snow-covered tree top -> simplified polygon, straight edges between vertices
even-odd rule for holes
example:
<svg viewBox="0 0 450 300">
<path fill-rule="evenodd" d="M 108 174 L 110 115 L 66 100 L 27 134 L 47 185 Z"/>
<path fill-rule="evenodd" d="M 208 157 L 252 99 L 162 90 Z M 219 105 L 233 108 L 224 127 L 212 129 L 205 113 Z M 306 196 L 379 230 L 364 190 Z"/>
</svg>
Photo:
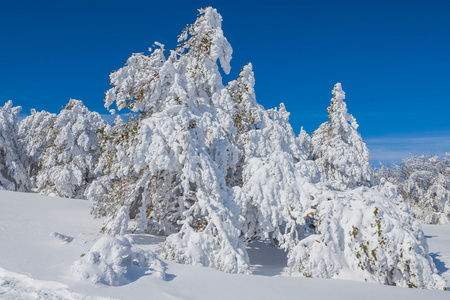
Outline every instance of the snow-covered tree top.
<svg viewBox="0 0 450 300">
<path fill-rule="evenodd" d="M 210 7 L 199 10 L 200 14 L 195 23 L 186 27 L 178 39 L 180 43 L 177 49 L 171 51 L 166 58 L 164 45 L 160 43 L 155 43 L 158 47 L 148 56 L 141 53 L 133 54 L 127 61 L 124 67 L 110 74 L 110 82 L 114 87 L 107 91 L 105 99 L 105 107 L 109 108 L 115 101 L 118 110 L 127 108 L 135 112 L 141 111 L 154 113 L 162 111 L 168 106 L 187 104 L 197 105 L 204 102 L 208 103 L 213 94 L 223 88 L 222 78 L 218 69 L 217 60 L 219 60 L 223 71 L 228 74 L 231 68 L 230 63 L 232 55 L 232 48 L 223 34 L 221 26 L 222 18 L 216 9 Z"/>
<path fill-rule="evenodd" d="M 330 107 L 328 109 L 328 115 L 330 119 L 331 125 L 335 134 L 339 134 L 341 135 L 350 131 L 352 126 L 353 130 L 357 130 L 359 125 L 357 123 L 354 117 L 350 114 L 348 112 L 346 103 L 344 101 L 345 97 L 345 93 L 342 89 L 341 83 L 337 83 L 333 88 L 332 93 L 335 97 L 332 98 Z"/>
<path fill-rule="evenodd" d="M 199 9 L 200 16 L 193 25 L 191 25 L 184 29 L 178 40 L 181 44 L 180 51 L 189 50 L 198 58 L 204 60 L 209 60 L 214 63 L 219 58 L 223 71 L 228 75 L 231 69 L 230 63 L 233 51 L 231 46 L 225 37 L 222 30 L 222 16 L 213 7 L 206 7 L 208 8 Z"/>
<path fill-rule="evenodd" d="M 13 120 L 18 117 L 18 116 L 22 109 L 22 107 L 20 106 L 13 107 L 13 103 L 12 100 L 10 100 L 6 102 L 3 107 L 0 107 L 0 112 L 5 119 L 6 120 L 10 121 Z"/>
<path fill-rule="evenodd" d="M 344 190 L 348 188 L 354 188 L 362 185 L 369 186 L 373 183 L 373 172 L 369 163 L 370 157 L 370 153 L 367 147 L 358 131 L 358 125 L 354 117 L 348 113 L 346 103 L 344 102 L 345 94 L 340 83 L 337 83 L 332 90 L 333 97 L 327 111 L 330 120 L 320 125 L 318 129 L 313 132 L 310 145 L 311 149 L 310 157 L 316 162 L 325 179 L 327 179 L 335 189 Z"/>
</svg>

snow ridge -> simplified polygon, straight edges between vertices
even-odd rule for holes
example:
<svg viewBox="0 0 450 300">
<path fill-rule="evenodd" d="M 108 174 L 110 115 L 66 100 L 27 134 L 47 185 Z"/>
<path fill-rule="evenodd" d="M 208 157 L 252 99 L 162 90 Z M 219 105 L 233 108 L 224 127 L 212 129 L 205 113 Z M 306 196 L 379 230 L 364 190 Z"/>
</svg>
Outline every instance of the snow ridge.
<svg viewBox="0 0 450 300">
<path fill-rule="evenodd" d="M 0 267 L 0 298 L 11 299 L 20 299 L 24 300 L 33 299 L 75 300 L 92 300 L 111 299 L 113 298 L 108 298 L 96 296 L 89 296 L 76 293 L 70 290 L 66 285 L 56 282 L 38 280 L 24 275 L 8 271 Z"/>
</svg>

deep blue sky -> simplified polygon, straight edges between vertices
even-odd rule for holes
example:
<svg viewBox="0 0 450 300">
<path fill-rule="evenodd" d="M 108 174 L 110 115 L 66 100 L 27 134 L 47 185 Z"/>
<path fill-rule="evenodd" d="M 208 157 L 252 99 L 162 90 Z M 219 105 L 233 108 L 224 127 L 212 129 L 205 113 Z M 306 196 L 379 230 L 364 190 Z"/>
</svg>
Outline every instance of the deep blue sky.
<svg viewBox="0 0 450 300">
<path fill-rule="evenodd" d="M 0 105 L 10 99 L 26 113 L 32 108 L 57 112 L 72 98 L 83 100 L 88 107 L 103 114 L 108 113 L 103 107 L 104 92 L 109 88 L 108 73 L 121 67 L 132 52 L 146 52 L 155 40 L 166 44 L 166 48 L 174 48 L 178 35 L 186 24 L 195 22 L 198 7 L 213 6 L 223 15 L 223 30 L 234 50 L 231 73 L 224 81 L 234 80 L 243 65 L 252 61 L 255 71 L 257 100 L 267 108 L 275 107 L 282 101 L 291 113 L 291 122 L 297 134 L 302 126 L 310 133 L 328 118 L 326 110 L 332 96 L 330 92 L 335 82 L 341 82 L 346 93 L 349 112 L 355 116 L 360 126 L 360 132 L 372 152 L 373 161 L 395 161 L 409 153 L 418 154 L 423 152 L 439 154 L 450 149 L 450 1 L 443 0 L 403 1 L 366 0 L 340 1 L 323 0 L 297 1 L 186 1 L 64 0 L 42 1 L 0 0 Z"/>
</svg>

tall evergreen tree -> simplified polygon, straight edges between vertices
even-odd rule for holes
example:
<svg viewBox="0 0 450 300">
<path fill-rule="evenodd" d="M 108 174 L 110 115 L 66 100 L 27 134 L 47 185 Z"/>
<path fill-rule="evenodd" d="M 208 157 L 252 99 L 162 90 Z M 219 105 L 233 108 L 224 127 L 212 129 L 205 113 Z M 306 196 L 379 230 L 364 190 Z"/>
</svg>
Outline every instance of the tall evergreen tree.
<svg viewBox="0 0 450 300">
<path fill-rule="evenodd" d="M 369 162 L 370 158 L 370 153 L 357 130 L 358 126 L 354 117 L 348 113 L 345 101 L 345 94 L 339 82 L 334 87 L 332 93 L 334 96 L 331 100 L 331 104 L 328 108 L 328 116 L 330 120 L 320 125 L 318 129 L 313 132 L 311 139 L 311 151 L 310 158 L 314 160 L 318 166 L 320 171 L 326 180 L 328 180 L 333 188 L 340 190 L 352 189 L 361 186 L 371 186 L 373 183 L 373 171 Z"/>
<path fill-rule="evenodd" d="M 226 85 L 235 103 L 232 113 L 235 125 L 239 132 L 236 144 L 239 150 L 239 164 L 234 175 L 234 198 L 241 208 L 243 234 L 249 242 L 256 238 L 270 239 L 273 244 L 288 251 L 307 234 L 307 225 L 305 220 L 306 212 L 319 189 L 312 184 L 318 172 L 313 162 L 306 162 L 301 148 L 289 122 L 289 114 L 282 103 L 278 109 L 265 110 L 256 100 L 254 88 L 255 80 L 251 64 L 247 64 L 241 71 L 238 78 Z"/>
<path fill-rule="evenodd" d="M 305 154 L 306 157 L 309 157 L 310 151 L 311 137 L 303 128 L 303 126 L 302 125 L 300 133 L 298 137 L 301 148 Z"/>
<path fill-rule="evenodd" d="M 185 29 L 179 39 L 180 46 L 165 57 L 163 44 L 147 57 L 142 54 L 132 55 L 124 68 L 111 73 L 111 82 L 114 86 L 107 94 L 105 103 L 108 107 L 115 102 L 119 110 L 126 107 L 137 113 L 138 117 L 128 121 L 122 135 L 121 144 L 115 144 L 115 155 L 120 164 L 115 165 L 113 182 L 106 195 L 95 202 L 94 212 L 108 216 L 105 230 L 114 233 L 126 232 L 129 218 L 136 217 L 138 229 L 142 231 L 170 234 L 162 248 L 165 256 L 179 262 L 209 266 L 228 272 L 239 273 L 249 273 L 248 258 L 244 244 L 240 238 L 241 231 L 236 227 L 239 210 L 232 198 L 232 189 L 226 185 L 226 170 L 237 161 L 236 149 L 230 141 L 236 133 L 232 119 L 222 108 L 230 101 L 223 84 L 217 63 L 219 59 L 222 69 L 228 74 L 232 50 L 221 29 L 221 16 L 211 7 L 200 10 L 200 15 L 196 22 Z M 110 211 L 103 209 L 105 202 L 114 203 Z"/>
</svg>

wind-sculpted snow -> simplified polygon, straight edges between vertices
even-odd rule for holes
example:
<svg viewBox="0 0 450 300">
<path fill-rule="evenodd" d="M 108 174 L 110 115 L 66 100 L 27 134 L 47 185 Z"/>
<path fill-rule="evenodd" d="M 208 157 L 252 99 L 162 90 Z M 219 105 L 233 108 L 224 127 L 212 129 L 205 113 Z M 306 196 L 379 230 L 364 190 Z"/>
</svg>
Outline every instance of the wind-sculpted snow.
<svg viewBox="0 0 450 300">
<path fill-rule="evenodd" d="M 152 251 L 144 249 L 132 244 L 126 237 L 113 237 L 105 235 L 99 238 L 87 253 L 86 253 L 78 260 L 72 264 L 72 272 L 76 278 L 93 282 L 116 286 L 125 284 L 137 279 L 145 274 L 153 274 L 163 279 L 165 278 L 165 269 L 162 262 L 156 256 Z"/>
<path fill-rule="evenodd" d="M 315 219 L 316 233 L 302 240 L 288 255 L 288 271 L 292 273 L 299 272 L 302 276 L 320 278 L 341 278 L 341 273 L 346 274 L 348 269 L 357 274 L 361 280 L 396 286 L 435 289 L 446 289 L 445 280 L 439 276 L 432 260 L 428 253 L 428 248 L 420 224 L 410 215 L 408 206 L 404 202 L 403 198 L 396 193 L 395 187 L 386 182 L 377 187 L 381 192 L 364 187 L 358 188 L 352 191 L 330 195 L 329 199 L 319 204 L 315 213 Z"/>
<path fill-rule="evenodd" d="M 92 296 L 85 295 L 73 292 L 65 285 L 58 282 L 38 280 L 24 275 L 8 271 L 0 267 L 0 298 L 5 299 L 15 299 L 28 300 L 41 299 L 64 300 L 100 300 L 113 299 L 108 297 Z"/>
<path fill-rule="evenodd" d="M 50 235 L 56 239 L 61 241 L 61 242 L 66 244 L 72 242 L 74 238 L 70 236 L 65 235 L 57 232 L 52 232 Z"/>
</svg>

